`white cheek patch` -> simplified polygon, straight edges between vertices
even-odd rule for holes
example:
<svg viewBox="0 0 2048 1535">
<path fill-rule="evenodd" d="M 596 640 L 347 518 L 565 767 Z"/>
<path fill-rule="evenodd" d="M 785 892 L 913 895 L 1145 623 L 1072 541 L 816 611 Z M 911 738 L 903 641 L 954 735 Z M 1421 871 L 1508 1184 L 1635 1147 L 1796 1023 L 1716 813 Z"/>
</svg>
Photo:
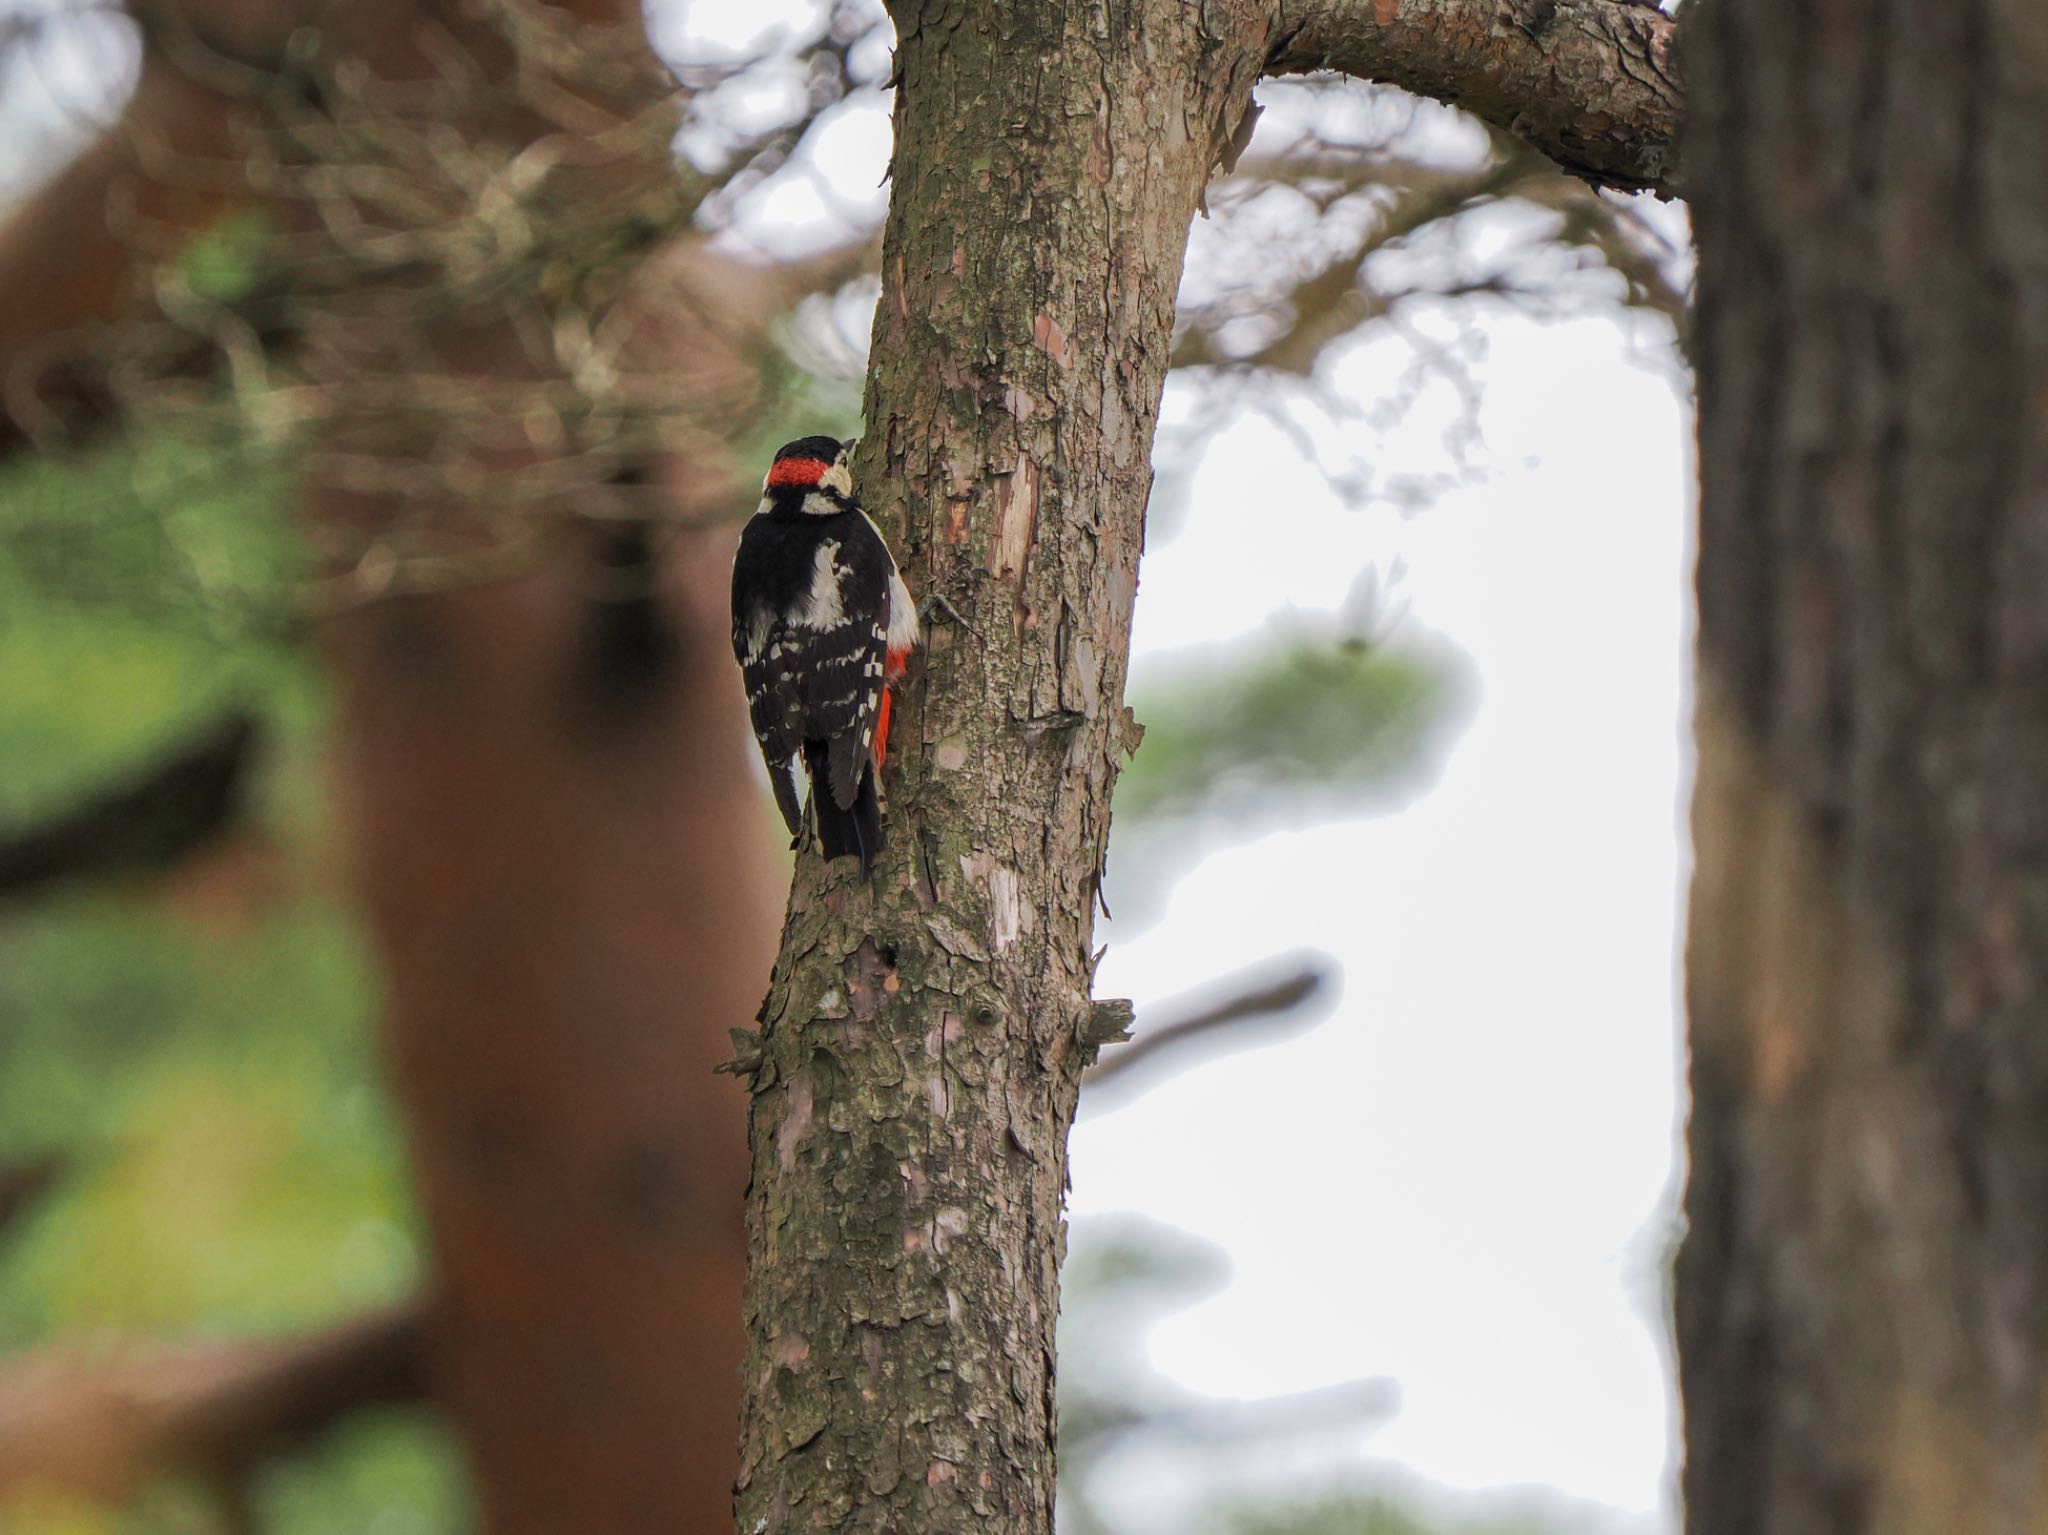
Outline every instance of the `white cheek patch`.
<svg viewBox="0 0 2048 1535">
<path fill-rule="evenodd" d="M 808 492 L 801 504 L 802 511 L 810 516 L 827 517 L 839 515 L 845 508 L 843 503 L 819 491 Z"/>
<path fill-rule="evenodd" d="M 850 466 L 842 459 L 836 461 L 826 470 L 819 483 L 825 488 L 836 491 L 843 496 L 851 500 L 853 493 Z"/>
<path fill-rule="evenodd" d="M 841 588 L 835 561 L 840 546 L 837 540 L 827 539 L 820 544 L 816 553 L 810 587 L 803 602 L 792 614 L 791 620 L 794 625 L 820 630 L 838 627 L 845 622 Z"/>
</svg>

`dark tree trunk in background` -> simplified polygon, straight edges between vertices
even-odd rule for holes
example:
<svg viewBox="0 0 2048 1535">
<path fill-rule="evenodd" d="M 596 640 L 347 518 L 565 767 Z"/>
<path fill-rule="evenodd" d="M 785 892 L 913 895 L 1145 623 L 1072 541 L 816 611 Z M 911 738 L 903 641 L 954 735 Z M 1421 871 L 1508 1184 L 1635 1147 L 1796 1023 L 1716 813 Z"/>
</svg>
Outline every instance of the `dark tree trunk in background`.
<svg viewBox="0 0 2048 1535">
<path fill-rule="evenodd" d="M 2048 480 L 2048 70 L 2039 9 L 1995 0 L 1811 8 L 1765 0 L 1700 0 L 1687 25 L 1691 119 L 1685 169 L 1701 255 L 1697 333 L 1702 491 L 1697 858 L 1688 959 L 1692 1062 L 1691 1178 L 1676 1297 L 1688 1451 L 1684 1482 L 1692 1535 L 2037 1535 L 2048 1528 Z"/>
<path fill-rule="evenodd" d="M 687 561 L 650 614 L 675 648 L 664 660 L 604 648 L 589 574 L 566 558 L 559 573 L 506 587 L 380 604 L 339 626 L 341 776 L 388 976 L 387 1039 L 433 1239 L 436 1293 L 427 1333 L 430 1382 L 466 1444 L 490 1535 L 720 1530 L 729 1519 L 740 1354 L 742 1094 L 713 1068 L 730 1055 L 728 1026 L 751 1015 L 771 960 L 781 885 L 728 664 L 722 551 Z"/>
<path fill-rule="evenodd" d="M 389 987 L 385 1034 L 432 1240 L 434 1303 L 426 1316 L 426 1378 L 469 1453 L 487 1535 L 624 1535 L 722 1529 L 730 1519 L 742 1344 L 744 1092 L 714 1068 L 731 1056 L 730 1028 L 753 1016 L 772 962 L 786 865 L 777 855 L 729 646 L 730 519 L 676 535 L 671 519 L 747 510 L 717 441 L 760 386 L 752 346 L 775 311 L 776 283 L 757 277 L 743 298 L 720 286 L 720 262 L 686 247 L 560 297 L 544 281 L 471 311 L 420 320 L 380 291 L 319 320 L 304 348 L 337 397 L 306 486 L 315 523 L 399 540 L 422 534 L 481 556 L 537 523 L 542 542 L 517 578 L 368 602 L 330 626 L 343 697 L 337 727 L 343 797 Z M 676 176 L 666 131 L 606 132 L 610 121 L 659 112 L 672 83 L 643 47 L 637 6 L 582 0 L 577 19 L 602 25 L 611 67 L 587 94 L 601 114 L 589 136 L 519 115 L 509 55 L 487 29 L 470 46 L 505 65 L 460 128 L 484 143 L 505 132 L 545 133 L 566 167 L 553 184 L 566 228 L 593 241 L 618 199 L 655 201 Z M 573 376 L 558 335 L 631 337 L 609 365 L 650 388 L 676 415 L 637 423 L 645 444 L 578 440 L 574 422 L 535 432 L 524 407 L 460 423 L 406 407 L 411 378 L 452 375 L 465 397 L 540 400 Z M 423 487 L 364 497 L 334 483 L 367 462 Z M 695 435 L 684 461 L 665 453 L 662 429 L 677 419 Z M 521 497 L 550 475 L 567 487 L 540 501 Z"/>
<path fill-rule="evenodd" d="M 474 314 L 418 313 L 375 285 L 303 302 L 289 313 L 290 340 L 338 401 L 304 497 L 320 530 L 425 530 L 460 552 L 543 518 L 554 531 L 538 570 L 405 597 L 371 591 L 321 633 L 340 678 L 337 754 L 347 845 L 369 905 L 387 978 L 385 1037 L 429 1227 L 433 1261 L 417 1371 L 465 1446 L 488 1535 L 613 1535 L 721 1529 L 729 1522 L 739 1390 L 745 1095 L 712 1068 L 730 1055 L 729 1027 L 752 1016 L 772 961 L 783 882 L 725 634 L 729 530 L 662 536 L 660 519 L 745 506 L 716 453 L 700 446 L 681 464 L 649 445 L 646 486 L 626 494 L 591 486 L 601 514 L 644 507 L 658 524 L 646 540 L 610 522 L 575 528 L 576 498 L 522 502 L 522 485 L 575 455 L 508 408 L 469 441 L 408 398 L 410 367 L 496 400 L 520 386 L 560 384 L 530 311 L 519 334 L 502 317 L 524 288 Z M 119 128 L 0 227 L 0 455 L 119 418 L 106 373 L 129 325 L 150 321 L 153 272 L 228 207 L 257 201 L 289 231 L 323 228 L 304 198 L 269 199 L 241 182 L 249 136 L 277 129 L 266 81 L 295 25 L 319 25 L 323 60 L 347 60 L 376 82 L 427 78 L 460 55 L 473 93 L 427 104 L 431 131 L 503 147 L 550 133 L 563 151 L 562 202 L 573 209 L 675 177 L 666 132 L 615 136 L 599 151 L 532 111 L 517 93 L 588 42 L 610 40 L 600 89 L 576 82 L 591 117 L 656 108 L 672 84 L 645 53 L 636 4 L 572 0 L 544 11 L 561 53 L 517 63 L 494 7 L 192 4 L 143 8 L 154 25 L 140 89 Z M 618 301 L 636 305 L 627 359 L 712 442 L 755 397 L 750 346 L 783 295 L 772 278 L 736 275 L 688 246 Z M 335 459 L 411 478 L 406 491 L 362 495 L 329 477 Z M 423 466 L 469 471 L 470 495 Z M 153 244 L 109 221 L 128 208 Z M 200 343 L 195 373 L 220 362 Z"/>
</svg>

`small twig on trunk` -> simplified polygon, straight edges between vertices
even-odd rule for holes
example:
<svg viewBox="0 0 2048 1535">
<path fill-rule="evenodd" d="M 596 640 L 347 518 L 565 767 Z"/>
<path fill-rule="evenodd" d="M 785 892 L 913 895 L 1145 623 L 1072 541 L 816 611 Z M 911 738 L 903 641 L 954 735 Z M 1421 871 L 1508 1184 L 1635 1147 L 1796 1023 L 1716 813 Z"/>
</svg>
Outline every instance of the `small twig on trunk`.
<svg viewBox="0 0 2048 1535">
<path fill-rule="evenodd" d="M 1196 1041 L 1230 1049 L 1248 1046 L 1280 1025 L 1291 1023 L 1296 1010 L 1322 990 L 1333 974 L 1330 963 L 1318 956 L 1279 980 L 1238 981 L 1233 989 L 1212 1001 L 1159 1008 L 1167 1021 L 1142 1028 L 1135 1040 L 1099 1061 L 1083 1077 L 1083 1088 L 1093 1096 L 1105 1083 L 1125 1079 L 1133 1070 L 1154 1067 Z"/>
</svg>

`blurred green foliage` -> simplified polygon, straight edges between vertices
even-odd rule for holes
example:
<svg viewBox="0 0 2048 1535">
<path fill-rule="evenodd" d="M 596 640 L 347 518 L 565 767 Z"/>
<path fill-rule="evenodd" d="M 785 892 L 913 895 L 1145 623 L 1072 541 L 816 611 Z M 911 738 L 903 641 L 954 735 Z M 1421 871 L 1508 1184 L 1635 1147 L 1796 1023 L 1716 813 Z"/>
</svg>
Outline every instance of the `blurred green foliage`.
<svg viewBox="0 0 2048 1535">
<path fill-rule="evenodd" d="M 242 209 L 227 214 L 196 236 L 178 259 L 178 275 L 197 297 L 215 303 L 228 304 L 250 292 L 265 274 L 271 241 L 276 231 L 276 219 L 265 209 Z"/>
<path fill-rule="evenodd" d="M 427 1409 L 355 1414 L 311 1447 L 266 1462 L 249 1493 L 250 1526 L 267 1535 L 441 1535 L 468 1527 L 468 1514 L 456 1446 Z M 236 1526 L 224 1518 L 219 1490 L 193 1478 L 176 1478 L 150 1485 L 128 1509 L 110 1510 L 68 1497 L 37 1497 L 0 1508 L 0 1528 L 12 1535 L 217 1535 Z"/>
<path fill-rule="evenodd" d="M 1462 700 L 1461 678 L 1451 658 L 1429 652 L 1337 641 L 1297 639 L 1256 649 L 1248 659 L 1183 658 L 1134 691 L 1136 712 L 1146 728 L 1143 742 L 1118 785 L 1115 806 L 1119 819 L 1182 813 L 1287 789 L 1384 790 L 1419 774 L 1427 764 L 1434 738 Z"/>
<path fill-rule="evenodd" d="M 0 1252 L 0 1349 L 97 1331 L 235 1337 L 298 1331 L 410 1294 L 422 1263 L 399 1137 L 376 1075 L 374 968 L 343 901 L 344 874 L 321 775 L 326 698 L 316 667 L 271 624 L 294 558 L 281 476 L 254 454 L 228 475 L 191 444 L 160 437 L 63 465 L 27 458 L 0 479 L 0 832 L 34 823 L 155 760 L 187 731 L 233 704 L 255 710 L 268 731 L 248 825 L 168 878 L 73 886 L 0 912 L 0 1164 L 55 1151 L 66 1165 L 56 1189 L 7 1230 Z M 459 1465 L 443 1432 L 421 1412 L 369 1415 L 266 1471 L 256 1491 L 260 1526 L 275 1535 L 433 1535 L 465 1526 Z M 220 1528 L 204 1491 L 167 1484 L 120 1514 L 75 1507 L 0 1508 L 0 1528 L 17 1535 L 158 1535 Z"/>
<path fill-rule="evenodd" d="M 458 1449 L 449 1431 L 426 1409 L 359 1415 L 348 1420 L 311 1451 L 271 1462 L 257 1487 L 258 1521 L 263 1531 L 308 1535 L 442 1535 L 469 1527 L 469 1514 Z"/>
<path fill-rule="evenodd" d="M 14 743 L 38 726 L 33 704 L 61 687 L 91 683 L 101 695 L 78 703 L 102 719 L 151 721 L 155 705 L 193 700 L 195 689 L 166 685 L 192 677 L 192 667 L 232 660 L 239 669 L 275 670 L 285 656 L 274 642 L 288 629 L 287 595 L 304 556 L 292 522 L 289 472 L 281 457 L 246 440 L 206 441 L 195 415 L 132 444 L 118 439 L 85 458 L 20 455 L 0 475 L 0 605 L 11 611 L 10 642 L 25 665 L 8 678 L 10 739 L 0 743 L 11 787 Z M 153 671 L 134 667 L 128 651 L 72 656 L 79 626 L 105 622 L 137 638 L 162 633 L 169 644 Z"/>
</svg>

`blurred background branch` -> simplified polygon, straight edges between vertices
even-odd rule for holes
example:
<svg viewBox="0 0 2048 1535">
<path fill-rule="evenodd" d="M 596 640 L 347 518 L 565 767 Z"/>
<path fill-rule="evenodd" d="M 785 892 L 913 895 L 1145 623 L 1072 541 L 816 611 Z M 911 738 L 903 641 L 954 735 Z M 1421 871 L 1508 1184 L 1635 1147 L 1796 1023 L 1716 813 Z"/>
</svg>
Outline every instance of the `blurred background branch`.
<svg viewBox="0 0 2048 1535">
<path fill-rule="evenodd" d="M 217 1486 L 233 1506 L 246 1495 L 239 1487 L 267 1457 L 304 1442 L 349 1411 L 413 1398 L 420 1389 L 419 1308 L 401 1307 L 330 1328 L 308 1338 L 270 1342 L 116 1343 L 71 1344 L 13 1357 L 0 1364 L 0 1501 L 28 1486 L 46 1492 L 54 1488 L 116 1503 L 133 1499 L 146 1481 L 169 1474 L 198 1476 Z"/>
<path fill-rule="evenodd" d="M 241 809 L 260 736 L 259 722 L 248 713 L 234 712 L 216 720 L 183 741 L 132 780 L 106 789 L 34 826 L 0 831 L 0 903 L 28 898 L 61 879 L 168 869 L 230 826 Z"/>
<path fill-rule="evenodd" d="M 1148 1009 L 1136 1038 L 1099 1060 L 1084 1076 L 1083 1085 L 1094 1104 L 1109 1084 L 1129 1085 L 1144 1072 L 1170 1067 L 1171 1057 L 1195 1044 L 1217 1049 L 1240 1048 L 1261 1042 L 1275 1031 L 1291 1032 L 1300 1023 L 1298 1011 L 1328 985 L 1334 972 L 1327 958 L 1300 964 L 1278 978 L 1248 978 L 1236 984 L 1209 988 L 1202 996 Z"/>
</svg>

